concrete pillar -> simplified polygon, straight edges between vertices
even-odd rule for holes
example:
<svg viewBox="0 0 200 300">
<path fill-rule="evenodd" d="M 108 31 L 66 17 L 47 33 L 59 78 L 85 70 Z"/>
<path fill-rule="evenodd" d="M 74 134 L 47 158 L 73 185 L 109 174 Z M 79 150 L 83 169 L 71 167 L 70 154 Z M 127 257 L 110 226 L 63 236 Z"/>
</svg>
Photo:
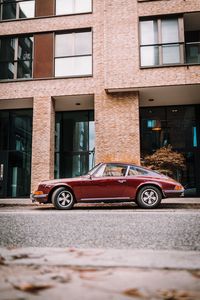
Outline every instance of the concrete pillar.
<svg viewBox="0 0 200 300">
<path fill-rule="evenodd" d="M 139 119 L 139 98 L 137 92 L 108 94 L 104 91 L 96 95 L 95 96 L 95 118 L 96 126 L 95 124 L 96 132 L 96 162 L 102 162 L 114 161 L 140 164 L 140 142 Z"/>
<path fill-rule="evenodd" d="M 32 192 L 37 188 L 38 184 L 41 180 L 50 179 L 54 179 L 54 151 L 55 129 L 55 117 L 54 100 L 49 96 L 47 97 L 35 97 L 33 103 L 33 126 L 32 149 L 32 165 L 31 188 Z"/>
</svg>

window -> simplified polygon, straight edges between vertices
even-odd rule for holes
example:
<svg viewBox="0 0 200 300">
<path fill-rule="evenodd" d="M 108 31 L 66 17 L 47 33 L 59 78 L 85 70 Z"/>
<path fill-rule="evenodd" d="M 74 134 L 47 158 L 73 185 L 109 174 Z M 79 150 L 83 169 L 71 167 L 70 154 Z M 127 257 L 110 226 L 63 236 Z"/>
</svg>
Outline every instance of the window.
<svg viewBox="0 0 200 300">
<path fill-rule="evenodd" d="M 95 154 L 95 134 L 94 115 L 94 111 L 76 111 L 72 112 L 56 112 L 55 137 L 55 178 L 74 177 L 79 176 L 85 174 L 94 166 Z"/>
<path fill-rule="evenodd" d="M 107 177 L 111 176 L 118 177 L 124 176 L 126 175 L 127 167 L 128 166 L 116 164 L 105 164 L 101 166 L 95 174 L 94 176 L 97 177 Z"/>
<path fill-rule="evenodd" d="M 67 0 L 69 1 L 63 0 L 56 0 L 56 15 L 71 14 L 82 13 L 91 12 L 92 10 L 92 0 Z"/>
<path fill-rule="evenodd" d="M 143 175 L 145 175 L 149 173 L 143 169 L 133 166 L 132 165 L 129 169 L 128 176 L 132 176 Z"/>
<path fill-rule="evenodd" d="M 186 167 L 183 171 L 182 178 L 182 183 L 191 187 L 195 187 L 195 167 L 198 171 L 197 156 L 197 151 L 200 147 L 198 142 L 200 137 L 199 117 L 200 105 L 185 105 L 187 106 L 177 105 L 179 106 L 153 107 L 140 108 L 140 123 L 141 145 L 141 157 L 151 154 L 160 148 L 169 145 L 176 151 L 184 154 L 186 161 Z M 151 120 L 156 120 L 155 125 L 160 124 L 156 131 L 154 126 L 149 126 Z M 200 173 L 196 170 L 196 174 Z M 176 177 L 179 181 L 180 178 Z"/>
<path fill-rule="evenodd" d="M 34 17 L 34 13 L 35 1 L 31 0 L 25 1 L 19 0 L 13 1 L 15 0 L 0 0 L 0 20 L 20 19 L 23 18 L 30 18 Z"/>
<path fill-rule="evenodd" d="M 28 78 L 32 78 L 32 57 L 33 41 L 33 37 L 29 36 L 22 36 L 17 38 L 9 37 L 4 37 L 0 39 L 0 79 L 7 79 Z"/>
<path fill-rule="evenodd" d="M 64 76 L 83 76 L 92 74 L 92 35 L 91 31 L 74 32 L 62 34 L 57 34 L 55 41 L 55 77 Z"/>
<path fill-rule="evenodd" d="M 173 64 L 178 64 L 183 63 L 183 38 L 180 33 L 181 31 L 182 18 L 175 17 L 169 18 L 141 20 L 140 23 L 140 46 L 141 66 L 155 66 Z"/>
</svg>

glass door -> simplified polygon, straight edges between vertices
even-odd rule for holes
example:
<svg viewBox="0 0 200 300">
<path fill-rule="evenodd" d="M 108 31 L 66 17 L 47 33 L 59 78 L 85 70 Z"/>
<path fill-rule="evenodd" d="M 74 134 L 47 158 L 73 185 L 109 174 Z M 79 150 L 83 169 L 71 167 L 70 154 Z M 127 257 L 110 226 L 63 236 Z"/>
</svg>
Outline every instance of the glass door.
<svg viewBox="0 0 200 300">
<path fill-rule="evenodd" d="M 76 111 L 74 112 L 58 112 L 56 115 L 56 124 L 55 157 L 55 178 L 74 177 L 82 175 L 88 172 L 94 165 L 95 139 L 94 116 L 94 111 Z"/>
<path fill-rule="evenodd" d="M 31 158 L 32 136 L 32 110 L 12 110 L 10 111 L 0 111 L 0 197 L 27 197 L 30 193 L 31 169 Z"/>
</svg>

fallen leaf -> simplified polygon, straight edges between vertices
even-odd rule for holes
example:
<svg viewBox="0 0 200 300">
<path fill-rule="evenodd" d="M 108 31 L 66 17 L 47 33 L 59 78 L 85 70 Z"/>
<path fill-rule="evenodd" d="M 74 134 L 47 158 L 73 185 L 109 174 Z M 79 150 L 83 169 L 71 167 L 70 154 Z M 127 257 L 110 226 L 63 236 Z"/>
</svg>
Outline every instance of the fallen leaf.
<svg viewBox="0 0 200 300">
<path fill-rule="evenodd" d="M 0 255 L 0 265 L 4 265 L 5 263 L 5 258 L 4 257 Z"/>
<path fill-rule="evenodd" d="M 52 285 L 47 283 L 38 283 L 26 282 L 22 282 L 17 284 L 12 284 L 14 288 L 15 288 L 21 291 L 33 293 L 36 293 L 41 290 L 47 289 L 52 287 Z"/>
<path fill-rule="evenodd" d="M 200 270 L 196 270 L 198 271 L 195 270 L 194 271 L 190 271 L 190 272 L 194 277 L 199 278 L 200 278 Z"/>
<path fill-rule="evenodd" d="M 22 259 L 29 258 L 29 255 L 24 253 L 20 253 L 22 254 L 16 254 L 12 255 L 12 259 L 17 259 L 15 260 L 19 259 Z"/>
<path fill-rule="evenodd" d="M 194 300 L 193 296 L 190 292 L 186 291 L 178 290 L 161 290 L 160 292 L 159 290 L 159 295 L 161 296 L 163 300 Z"/>
<path fill-rule="evenodd" d="M 123 291 L 123 294 L 131 297 L 144 298 L 144 295 L 136 288 L 132 288 L 134 289 L 130 289 Z"/>
</svg>

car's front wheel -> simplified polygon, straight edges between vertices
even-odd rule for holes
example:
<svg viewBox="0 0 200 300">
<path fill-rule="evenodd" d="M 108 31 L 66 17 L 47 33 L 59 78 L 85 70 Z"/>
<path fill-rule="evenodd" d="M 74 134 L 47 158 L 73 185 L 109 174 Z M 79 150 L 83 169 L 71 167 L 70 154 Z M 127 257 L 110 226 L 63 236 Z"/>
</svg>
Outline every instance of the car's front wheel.
<svg viewBox="0 0 200 300">
<path fill-rule="evenodd" d="M 149 209 L 158 207 L 162 199 L 162 195 L 161 191 L 157 188 L 153 186 L 145 186 L 139 190 L 137 197 L 136 202 L 140 208 L 144 208 Z"/>
<path fill-rule="evenodd" d="M 75 202 L 74 196 L 73 195 L 69 190 L 64 187 L 60 187 L 53 192 L 52 197 L 52 202 L 55 208 L 62 210 L 68 210 L 72 208 Z"/>
</svg>

